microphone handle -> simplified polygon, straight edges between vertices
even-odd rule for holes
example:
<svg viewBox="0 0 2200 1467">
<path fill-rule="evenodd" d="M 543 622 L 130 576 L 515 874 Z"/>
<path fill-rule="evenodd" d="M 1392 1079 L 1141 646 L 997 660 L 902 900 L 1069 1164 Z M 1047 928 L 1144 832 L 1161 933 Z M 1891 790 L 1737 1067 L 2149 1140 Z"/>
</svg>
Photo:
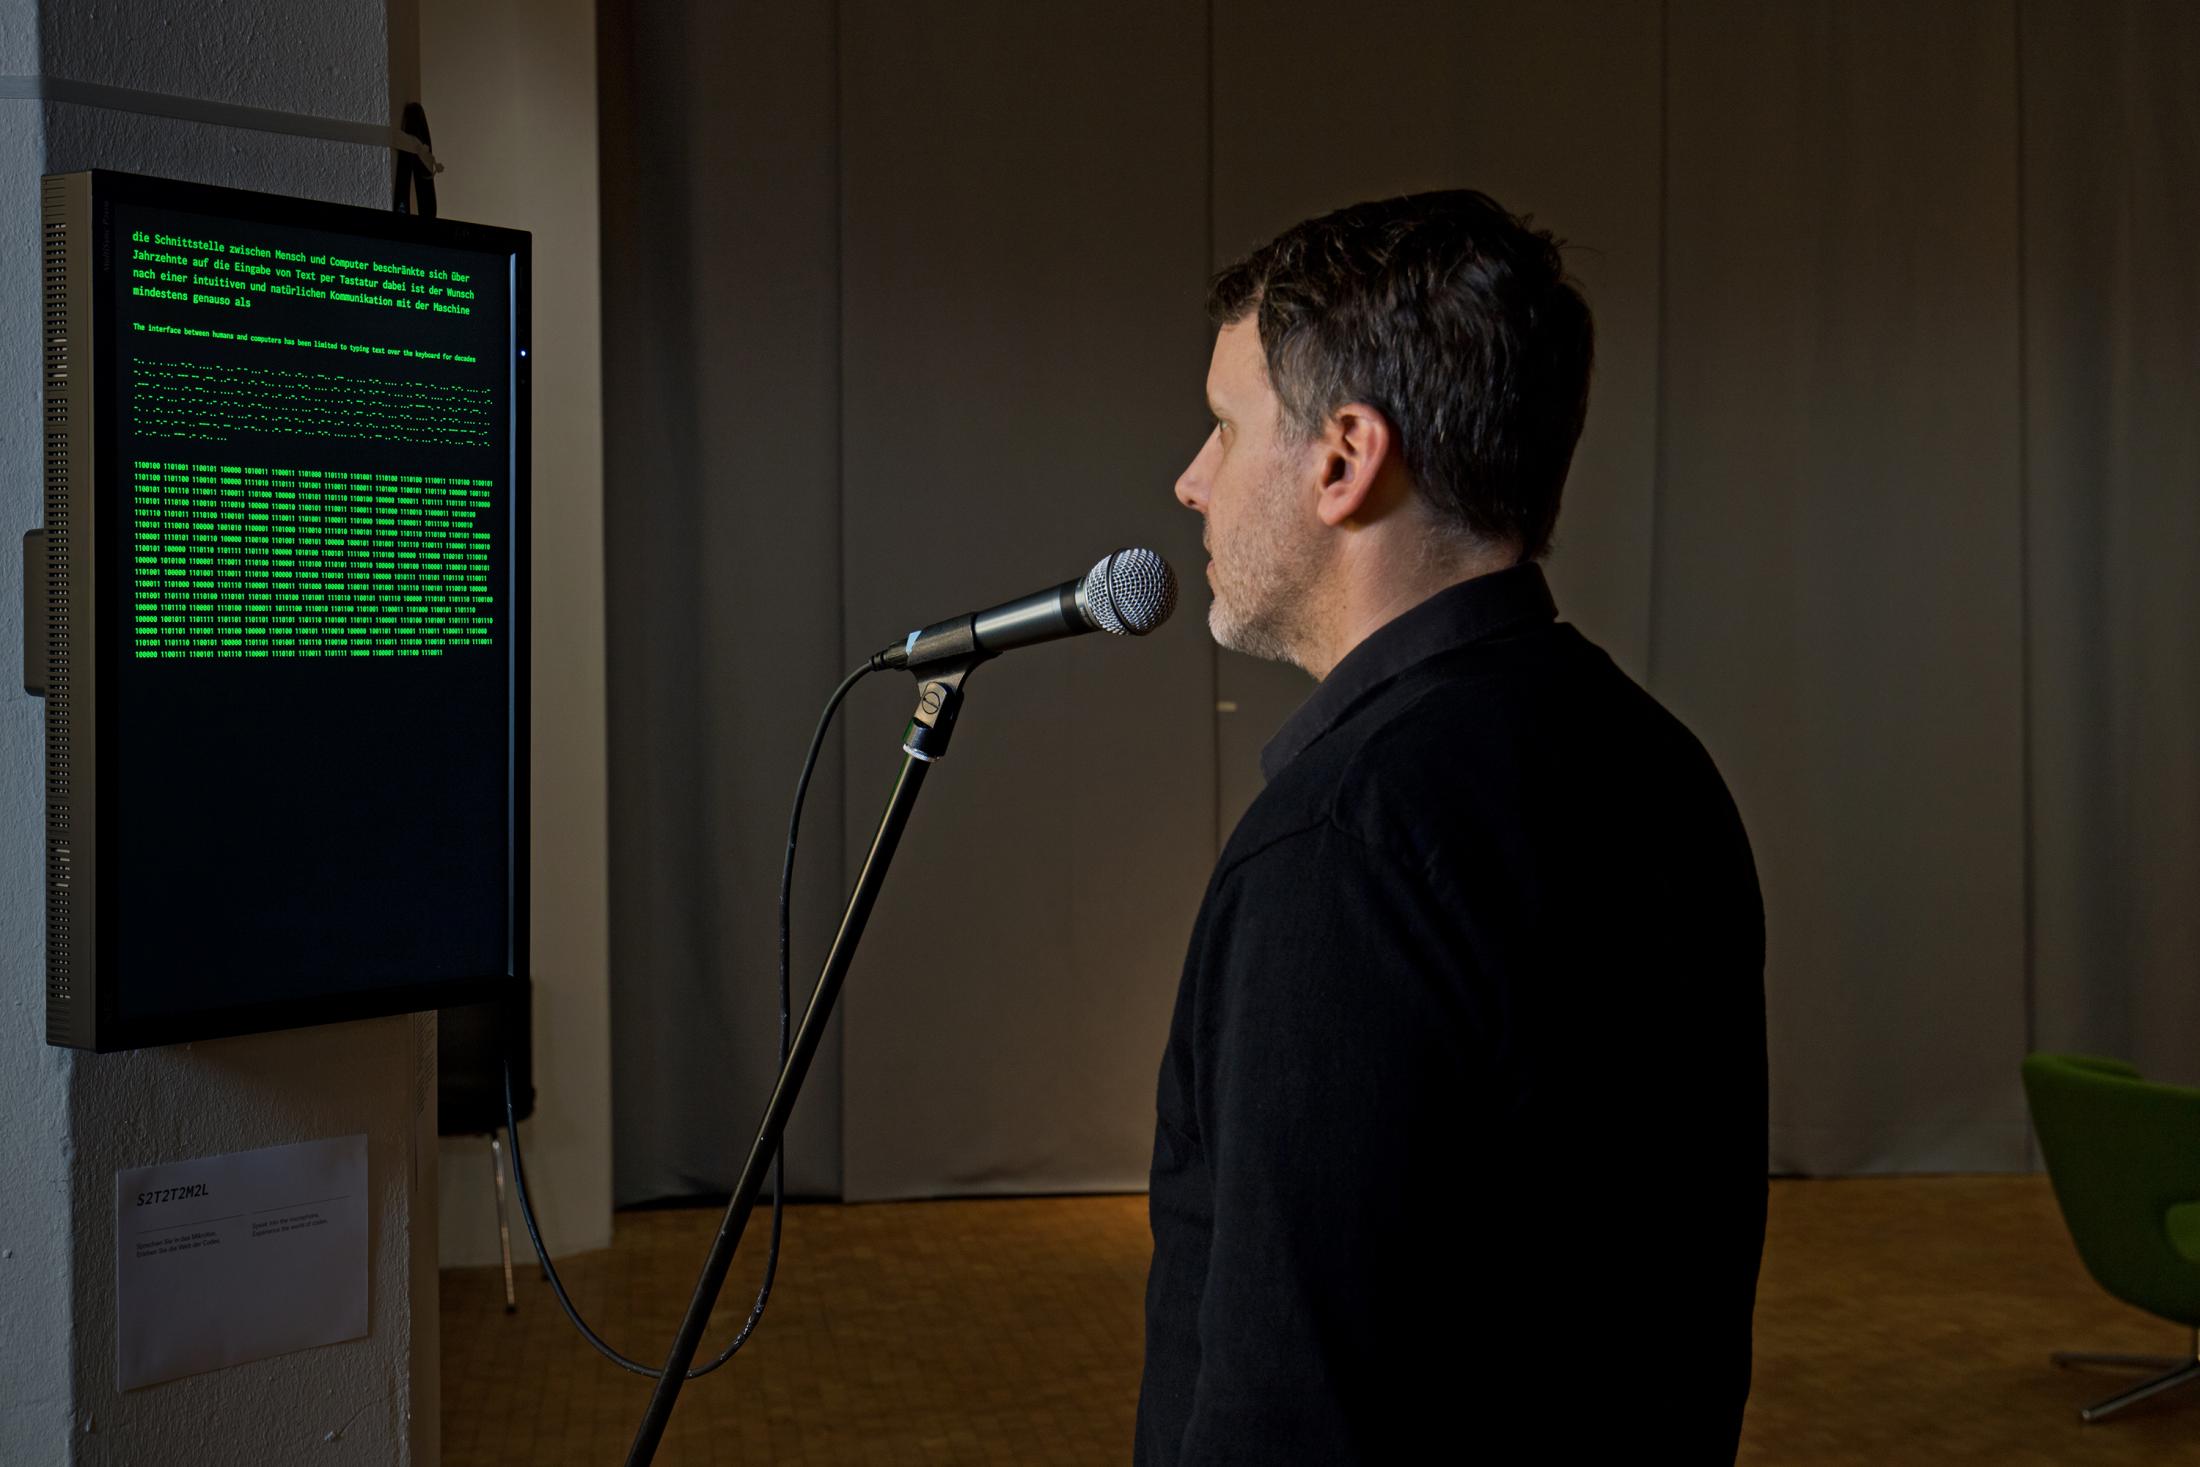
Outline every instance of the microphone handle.
<svg viewBox="0 0 2200 1467">
<path fill-rule="evenodd" d="M 1078 593 L 1083 578 L 1069 580 L 1048 591 L 1035 593 L 975 614 L 973 630 L 980 646 L 989 652 L 999 652 L 1093 630 L 1078 604 Z"/>
<path fill-rule="evenodd" d="M 903 645 L 882 652 L 883 666 L 912 668 L 940 662 L 980 657 L 1094 630 L 1078 602 L 1081 577 L 973 614 L 968 614 L 915 631 Z"/>
</svg>

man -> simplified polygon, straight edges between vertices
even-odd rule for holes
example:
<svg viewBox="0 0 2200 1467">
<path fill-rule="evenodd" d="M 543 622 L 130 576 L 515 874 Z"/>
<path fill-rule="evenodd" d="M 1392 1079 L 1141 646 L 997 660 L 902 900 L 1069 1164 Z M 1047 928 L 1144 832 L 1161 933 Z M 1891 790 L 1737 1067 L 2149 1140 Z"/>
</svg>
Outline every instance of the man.
<svg viewBox="0 0 2200 1467">
<path fill-rule="evenodd" d="M 1593 327 L 1551 237 L 1462 190 L 1360 205 L 1297 226 L 1215 279 L 1209 309 L 1219 327 L 1206 387 L 1215 426 L 1175 490 L 1205 521 L 1213 637 L 1224 646 L 1303 667 L 1319 684 L 1263 752 L 1266 785 L 1223 851 L 1195 927 L 1159 1081 L 1139 1464 L 1732 1462 L 1749 1382 L 1751 1317 L 1765 1221 L 1766 1117 L 1762 909 L 1746 835 L 1718 772 L 1691 734 L 1556 614 L 1541 569 L 1586 407 Z"/>
</svg>

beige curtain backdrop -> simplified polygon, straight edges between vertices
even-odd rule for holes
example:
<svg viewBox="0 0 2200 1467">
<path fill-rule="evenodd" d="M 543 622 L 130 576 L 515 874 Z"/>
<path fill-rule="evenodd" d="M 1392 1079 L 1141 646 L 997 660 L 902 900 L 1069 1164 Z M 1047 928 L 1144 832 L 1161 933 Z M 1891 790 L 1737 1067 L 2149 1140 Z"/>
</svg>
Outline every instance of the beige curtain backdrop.
<svg viewBox="0 0 2200 1467">
<path fill-rule="evenodd" d="M 1752 836 L 1766 897 L 1775 1169 L 1822 1172 L 2020 1168 L 2026 1161 L 2026 1124 L 2015 1079 L 2025 1043 L 2016 81 L 2014 15 L 2006 3 L 1673 6 L 1669 24 L 1662 457 L 1650 685 L 1702 738 L 1728 777 Z"/>
<path fill-rule="evenodd" d="M 731 1190 L 776 1074 L 776 903 L 788 804 L 817 709 L 841 673 L 836 31 L 831 7 L 599 0 L 611 885 L 614 1186 L 618 1202 Z M 817 953 L 833 931 L 842 876 L 837 743 L 810 795 L 796 914 L 799 952 Z M 805 1194 L 840 1189 L 839 1039 L 835 1026 L 787 1132 L 789 1186 Z"/>
<path fill-rule="evenodd" d="M 2027 537 L 2033 986 L 2036 1043 L 2122 1055 L 2165 1077 L 2200 1084 L 2200 5 L 2027 3 L 2019 40 L 2022 80 L 2025 531 Z"/>
<path fill-rule="evenodd" d="M 1767 892 L 1775 1168 L 1802 1173 L 2024 1169 L 2032 1161 L 2016 1068 L 2027 1047 L 2090 1047 L 2200 1080 L 2200 482 L 2200 254 L 2200 8 L 2171 3 L 1572 0 L 1538 6 L 1397 0 L 1353 12 L 1388 44 L 1380 78 L 1335 64 L 1332 9 L 1304 0 L 1074 5 L 858 3 L 782 17 L 692 3 L 606 9 L 605 232 L 618 1174 L 622 1199 L 728 1186 L 770 1077 L 771 901 L 787 793 L 811 711 L 848 661 L 914 624 L 1069 574 L 1110 544 L 1144 541 L 1196 568 L 1197 527 L 1168 496 L 1201 431 L 1202 275 L 1303 215 L 1409 188 L 1476 185 L 1569 239 L 1600 322 L 1599 375 L 1550 570 L 1563 611 L 1696 729 L 1736 790 Z M 981 671 L 955 754 L 931 782 L 845 997 L 846 1030 L 798 1107 L 797 1177 L 852 1198 L 1141 1186 L 1156 1064 L 1190 913 L 1219 842 L 1258 790 L 1257 749 L 1308 688 L 1299 674 L 1211 650 L 1195 573 L 1184 613 L 1146 646 L 1065 645 Z M 884 794 L 909 690 L 874 680 L 812 798 L 804 984 Z"/>
</svg>

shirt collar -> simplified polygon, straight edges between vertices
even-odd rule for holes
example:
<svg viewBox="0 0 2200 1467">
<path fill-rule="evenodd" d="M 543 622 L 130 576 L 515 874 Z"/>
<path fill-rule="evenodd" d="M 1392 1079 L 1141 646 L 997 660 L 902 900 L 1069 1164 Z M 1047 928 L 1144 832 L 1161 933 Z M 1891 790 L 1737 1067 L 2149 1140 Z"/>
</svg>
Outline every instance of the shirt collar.
<svg viewBox="0 0 2200 1467">
<path fill-rule="evenodd" d="M 1289 763 L 1336 724 L 1363 696 L 1428 658 L 1526 624 L 1555 620 L 1556 606 L 1540 566 L 1530 561 L 1450 585 L 1369 634 L 1332 669 L 1261 751 L 1263 778 L 1273 780 Z"/>
</svg>

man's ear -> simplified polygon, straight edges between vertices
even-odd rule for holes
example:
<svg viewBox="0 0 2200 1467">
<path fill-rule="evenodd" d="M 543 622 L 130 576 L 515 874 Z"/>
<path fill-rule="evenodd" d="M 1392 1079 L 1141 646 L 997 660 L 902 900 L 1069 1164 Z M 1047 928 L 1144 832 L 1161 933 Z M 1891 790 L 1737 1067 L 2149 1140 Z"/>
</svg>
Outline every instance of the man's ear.
<svg viewBox="0 0 2200 1467">
<path fill-rule="evenodd" d="M 1395 442 L 1393 430 L 1383 414 L 1366 403 L 1348 403 L 1331 415 L 1321 435 L 1317 515 L 1330 528 L 1380 508 L 1373 500 L 1385 466 L 1393 461 Z"/>
</svg>

